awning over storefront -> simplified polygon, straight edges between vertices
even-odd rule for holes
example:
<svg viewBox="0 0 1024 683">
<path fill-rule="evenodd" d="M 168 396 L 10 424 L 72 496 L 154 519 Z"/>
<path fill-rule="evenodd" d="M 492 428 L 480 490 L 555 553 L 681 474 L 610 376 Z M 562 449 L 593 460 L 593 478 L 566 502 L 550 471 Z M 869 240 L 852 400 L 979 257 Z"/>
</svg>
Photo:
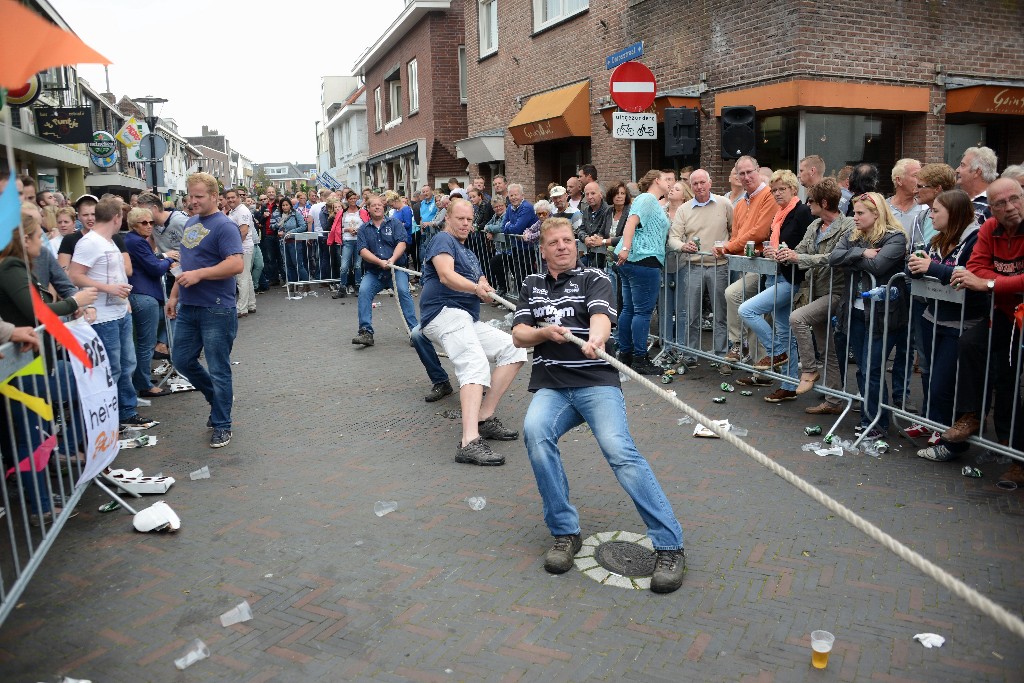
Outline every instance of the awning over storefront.
<svg viewBox="0 0 1024 683">
<path fill-rule="evenodd" d="M 85 177 L 85 184 L 87 188 L 108 187 L 139 191 L 146 190 L 146 180 L 120 172 L 101 172 L 99 173 L 88 173 Z"/>
<path fill-rule="evenodd" d="M 733 91 L 716 93 L 715 98 L 715 116 L 720 116 L 722 107 L 754 105 L 758 112 L 799 109 L 839 109 L 925 113 L 929 111 L 929 88 L 922 86 L 901 86 L 797 79 L 791 81 Z"/>
<path fill-rule="evenodd" d="M 570 86 L 532 96 L 510 123 L 508 128 L 517 145 L 525 145 L 568 137 L 591 137 L 589 97 L 590 93 L 589 82 L 581 82 Z"/>
<path fill-rule="evenodd" d="M 455 145 L 460 154 L 471 164 L 479 164 L 500 161 L 504 161 L 505 157 L 504 144 L 504 129 L 483 132 L 471 137 L 456 141 Z"/>
<path fill-rule="evenodd" d="M 666 108 L 683 108 L 700 109 L 700 97 L 683 96 L 659 93 L 656 97 L 654 104 L 655 111 L 658 123 L 664 123 L 664 113 Z M 606 128 L 611 129 L 612 125 L 612 115 L 618 109 L 614 105 L 601 110 L 602 117 L 604 118 Z"/>
<path fill-rule="evenodd" d="M 963 114 L 988 114 L 1018 116 L 1024 116 L 1024 87 L 1016 87 L 996 85 L 977 85 L 973 86 L 947 90 L 946 101 L 946 115 Z"/>
</svg>

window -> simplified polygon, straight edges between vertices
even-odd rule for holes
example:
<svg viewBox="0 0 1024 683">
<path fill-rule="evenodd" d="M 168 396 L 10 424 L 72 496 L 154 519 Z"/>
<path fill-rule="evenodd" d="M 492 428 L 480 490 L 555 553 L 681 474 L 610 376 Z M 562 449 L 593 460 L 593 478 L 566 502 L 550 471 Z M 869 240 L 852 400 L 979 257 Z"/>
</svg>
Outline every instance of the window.
<svg viewBox="0 0 1024 683">
<path fill-rule="evenodd" d="M 497 51 L 498 45 L 497 14 L 497 0 L 479 0 L 479 55 L 481 58 Z"/>
<path fill-rule="evenodd" d="M 534 31 L 538 31 L 588 9 L 590 0 L 533 0 L 534 10 Z"/>
<path fill-rule="evenodd" d="M 389 123 L 401 119 L 401 84 L 400 80 L 396 79 L 389 82 Z"/>
<path fill-rule="evenodd" d="M 383 123 L 382 116 L 382 104 L 380 88 L 379 87 L 374 90 L 375 129 L 378 133 L 382 128 Z"/>
<path fill-rule="evenodd" d="M 407 77 L 409 104 L 408 110 L 410 114 L 418 111 L 418 65 L 417 60 L 413 59 L 407 64 Z"/>
<path fill-rule="evenodd" d="M 467 77 L 466 54 L 465 46 L 461 45 L 458 48 L 459 85 L 460 101 L 463 105 L 467 103 L 467 94 L 468 84 Z"/>
</svg>

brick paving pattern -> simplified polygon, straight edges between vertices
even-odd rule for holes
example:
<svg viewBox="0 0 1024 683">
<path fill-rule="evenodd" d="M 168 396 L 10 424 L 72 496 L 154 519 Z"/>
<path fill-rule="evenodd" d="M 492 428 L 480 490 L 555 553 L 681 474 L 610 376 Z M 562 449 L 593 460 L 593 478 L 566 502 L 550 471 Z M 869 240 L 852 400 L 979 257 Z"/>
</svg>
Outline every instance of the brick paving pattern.
<svg viewBox="0 0 1024 683">
<path fill-rule="evenodd" d="M 457 396 L 426 405 L 427 379 L 404 338 L 396 305 L 384 295 L 375 315 L 377 346 L 363 350 L 348 343 L 356 331 L 354 299 L 287 301 L 277 292 L 259 297 L 259 315 L 242 321 L 235 349 L 235 433 L 227 449 L 209 450 L 205 403 L 197 393 L 158 399 L 143 413 L 160 419 L 157 447 L 124 452 L 117 465 L 172 475 L 179 481 L 163 499 L 182 517 L 182 530 L 174 535 L 137 535 L 124 512 L 100 515 L 101 491 L 90 489 L 0 634 L 0 680 L 54 680 L 58 674 L 101 681 L 740 681 L 1019 681 L 1024 652 L 1019 641 L 803 495 L 721 441 L 694 439 L 669 407 L 633 383 L 624 384 L 634 437 L 656 471 L 685 528 L 688 570 L 682 589 L 667 596 L 600 585 L 576 571 L 558 577 L 544 573 L 542 556 L 550 541 L 522 441 L 493 443 L 508 459 L 503 468 L 477 468 L 453 463 L 459 424 L 436 413 L 458 407 Z M 732 393 L 723 407 L 710 402 L 719 376 L 704 366 L 671 384 L 684 401 L 749 428 L 752 444 L 1017 614 L 1024 599 L 1022 492 L 1003 492 L 993 485 L 1002 466 L 983 464 L 983 480 L 962 478 L 959 462 L 939 464 L 918 460 L 907 442 L 893 437 L 894 451 L 876 460 L 864 455 L 824 458 L 800 451 L 813 394 L 780 406 Z M 616 530 L 643 532 L 640 519 L 585 430 L 566 435 L 562 449 L 585 535 Z M 832 631 L 838 639 L 826 672 L 810 669 L 809 632 L 817 627 Z M 520 425 L 529 398 L 524 370 L 499 413 L 507 425 Z M 172 661 L 197 636 L 208 644 L 212 656 L 179 673 Z M 245 598 L 253 606 L 253 620 L 222 629 L 217 616 Z M 911 640 L 917 632 L 939 632 L 948 642 L 931 651 Z M 380 519 L 372 513 L 375 500 L 398 500 L 398 510 Z M 209 464 L 211 479 L 190 482 L 188 472 Z M 463 499 L 484 495 L 486 508 L 473 512 Z"/>
</svg>

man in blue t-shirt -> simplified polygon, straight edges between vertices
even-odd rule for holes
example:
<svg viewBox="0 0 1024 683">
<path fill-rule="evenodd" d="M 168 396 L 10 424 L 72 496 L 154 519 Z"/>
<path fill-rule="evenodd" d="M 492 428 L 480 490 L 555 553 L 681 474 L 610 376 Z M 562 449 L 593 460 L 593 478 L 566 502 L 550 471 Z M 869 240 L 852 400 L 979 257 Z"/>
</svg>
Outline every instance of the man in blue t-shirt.
<svg viewBox="0 0 1024 683">
<path fill-rule="evenodd" d="M 490 292 L 494 291 L 483 274 L 477 257 L 465 244 L 472 229 L 473 209 L 469 201 L 455 197 L 448 208 L 444 230 L 433 237 L 424 256 L 421 302 L 422 333 L 431 341 L 441 345 L 455 367 L 460 386 L 460 399 L 462 414 L 462 438 L 456 451 L 456 461 L 481 465 L 503 465 L 505 457 L 494 453 L 483 439 L 512 440 L 518 438 L 518 433 L 505 428 L 495 414 L 498 403 L 527 358 L 526 350 L 515 348 L 510 335 L 480 321 L 480 301 L 490 301 Z M 492 360 L 496 366 L 492 374 L 489 364 Z M 484 387 L 490 389 L 484 398 Z"/>
<path fill-rule="evenodd" d="M 165 304 L 168 319 L 176 319 L 171 353 L 173 366 L 202 392 L 212 409 L 206 426 L 213 428 L 210 446 L 216 449 L 228 445 L 232 435 L 231 415 L 233 394 L 230 354 L 237 330 L 236 277 L 244 268 L 240 233 L 235 223 L 218 210 L 219 187 L 216 178 L 200 171 L 187 178 L 188 200 L 193 215 L 185 225 L 180 248 L 180 273 Z M 205 353 L 207 369 L 199 363 L 200 353 Z"/>
</svg>

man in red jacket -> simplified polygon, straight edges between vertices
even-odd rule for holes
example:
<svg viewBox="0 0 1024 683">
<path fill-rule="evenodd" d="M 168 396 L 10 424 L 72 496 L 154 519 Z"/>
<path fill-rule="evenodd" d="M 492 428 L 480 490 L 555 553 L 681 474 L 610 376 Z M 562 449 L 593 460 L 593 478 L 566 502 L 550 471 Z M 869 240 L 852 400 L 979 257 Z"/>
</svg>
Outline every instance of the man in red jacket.
<svg viewBox="0 0 1024 683">
<path fill-rule="evenodd" d="M 981 409 L 993 404 L 996 436 L 1002 442 L 1020 450 L 1024 445 L 1024 415 L 1017 415 L 1014 434 L 1010 434 L 1010 426 L 1017 407 L 1014 401 L 1018 354 L 1013 348 L 1013 339 L 1020 343 L 1021 330 L 1014 330 L 1014 312 L 1024 293 L 1024 229 L 1021 224 L 1024 217 L 1024 190 L 1015 179 L 1001 178 L 988 185 L 988 198 L 992 216 L 982 226 L 966 270 L 955 271 L 951 282 L 952 286 L 979 292 L 990 292 L 996 298 L 991 322 L 983 321 L 963 332 L 959 344 L 958 411 L 962 416 L 941 436 L 946 442 L 961 443 L 980 430 L 983 417 Z M 1017 461 L 1002 477 L 1024 485 L 1024 467 Z M 984 400 L 986 374 L 996 396 L 991 403 Z"/>
</svg>

